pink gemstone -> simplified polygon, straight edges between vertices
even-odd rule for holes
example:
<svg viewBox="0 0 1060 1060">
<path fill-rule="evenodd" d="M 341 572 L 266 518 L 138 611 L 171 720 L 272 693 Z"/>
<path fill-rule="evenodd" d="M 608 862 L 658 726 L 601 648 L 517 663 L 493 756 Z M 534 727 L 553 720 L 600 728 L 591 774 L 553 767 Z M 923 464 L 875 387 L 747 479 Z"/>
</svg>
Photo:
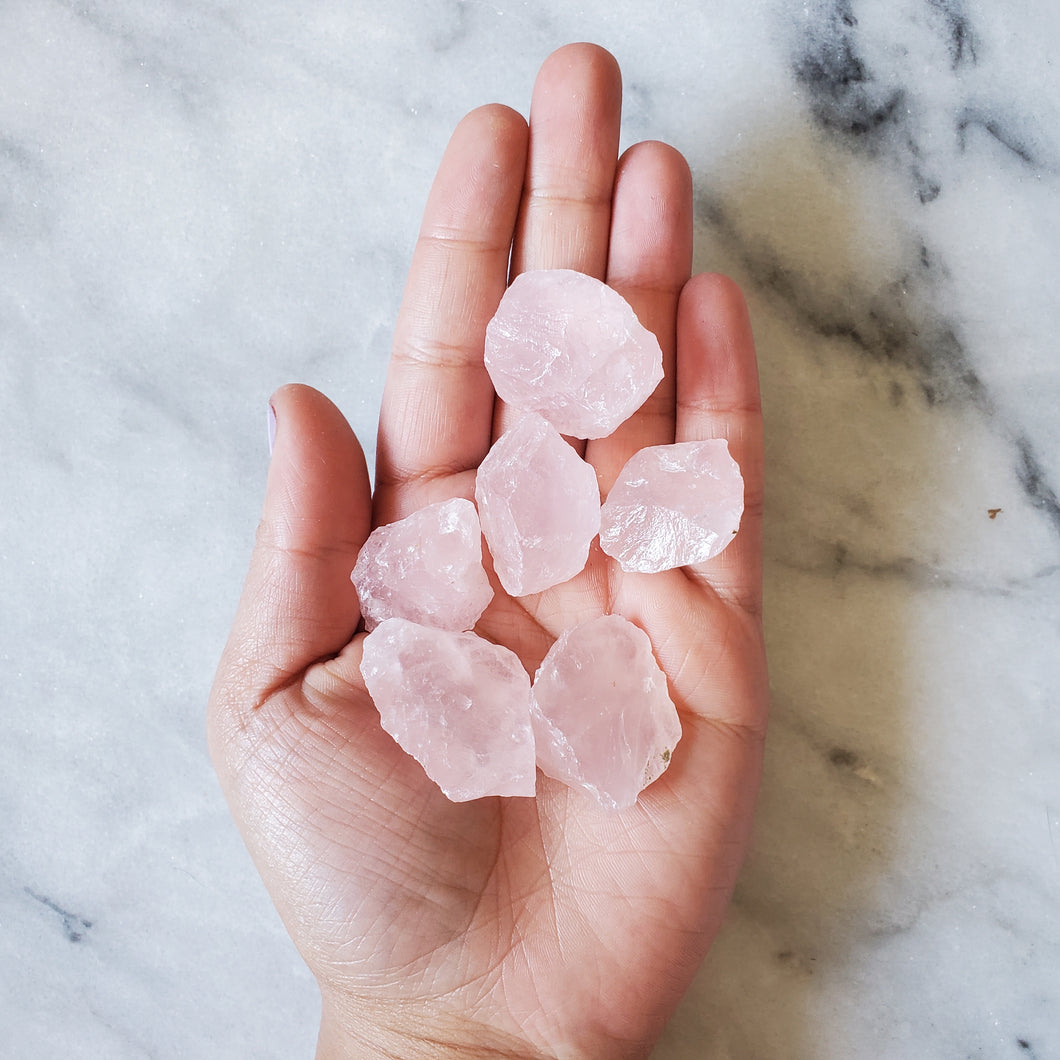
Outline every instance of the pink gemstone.
<svg viewBox="0 0 1060 1060">
<path fill-rule="evenodd" d="M 499 397 L 521 410 L 538 412 L 564 434 L 579 438 L 599 438 L 610 434 L 643 404 L 663 377 L 661 348 L 655 336 L 641 325 L 630 305 L 614 290 L 593 277 L 570 270 L 538 270 L 521 274 L 511 283 L 486 331 L 485 363 Z"/>
<path fill-rule="evenodd" d="M 617 560 L 624 571 L 652 573 L 704 561 L 723 551 L 739 528 L 743 507 L 743 482 L 738 465 L 729 453 L 725 439 L 648 447 L 637 452 L 622 469 L 602 508 L 600 542 L 603 551 Z"/>
<path fill-rule="evenodd" d="M 532 797 L 536 789 L 535 748 L 529 715 L 530 679 L 515 653 L 470 633 L 456 633 L 419 625 L 397 618 L 386 620 L 365 638 L 361 672 L 386 730 L 421 766 L 452 802 L 460 802 L 493 795 Z"/>
<path fill-rule="evenodd" d="M 494 595 L 481 561 L 481 530 L 474 505 L 466 499 L 455 499 L 428 506 L 401 520 L 375 529 L 362 547 L 352 577 L 359 597 L 366 628 L 370 631 L 388 618 L 401 617 L 417 623 L 454 631 L 471 630 Z"/>
<path fill-rule="evenodd" d="M 548 422 L 531 412 L 499 438 L 478 468 L 475 492 L 482 527 L 500 582 L 511 596 L 521 596 L 545 590 L 578 574 L 586 564 L 590 544 L 599 529 L 600 511 L 599 490 L 595 473 Z"/>
<path fill-rule="evenodd" d="M 591 793 L 605 809 L 622 809 L 633 805 L 640 791 L 666 771 L 682 731 L 677 711 L 668 694 L 666 678 L 655 661 L 647 634 L 624 618 L 609 614 L 563 632 L 543 661 L 534 679 L 531 707 L 539 766 L 545 774 Z"/>
</svg>

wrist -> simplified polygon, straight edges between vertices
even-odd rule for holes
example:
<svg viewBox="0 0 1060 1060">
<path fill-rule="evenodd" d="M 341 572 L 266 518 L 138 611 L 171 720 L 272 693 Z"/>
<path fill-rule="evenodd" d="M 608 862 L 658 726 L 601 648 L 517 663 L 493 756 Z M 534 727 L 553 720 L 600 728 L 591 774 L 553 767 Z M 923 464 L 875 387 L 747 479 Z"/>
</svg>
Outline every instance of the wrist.
<svg viewBox="0 0 1060 1060">
<path fill-rule="evenodd" d="M 534 1049 L 526 1041 L 472 1020 L 456 1019 L 428 1005 L 414 1005 L 380 1008 L 369 1005 L 354 1006 L 348 1001 L 337 1003 L 323 999 L 321 1023 L 315 1060 L 442 1060 L 449 1057 L 465 1060 L 548 1060 L 551 1054 Z"/>
</svg>

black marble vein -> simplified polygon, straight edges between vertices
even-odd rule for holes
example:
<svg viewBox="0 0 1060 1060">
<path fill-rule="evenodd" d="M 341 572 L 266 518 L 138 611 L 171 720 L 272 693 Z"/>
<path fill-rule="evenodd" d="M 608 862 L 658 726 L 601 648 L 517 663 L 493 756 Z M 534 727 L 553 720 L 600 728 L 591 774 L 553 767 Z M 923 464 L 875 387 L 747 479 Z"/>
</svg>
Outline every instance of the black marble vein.
<svg viewBox="0 0 1060 1060">
<path fill-rule="evenodd" d="M 1060 540 L 1060 499 L 1030 438 L 1004 414 L 976 371 L 956 324 L 932 310 L 926 301 L 907 298 L 902 292 L 917 281 L 911 276 L 896 276 L 880 293 L 856 290 L 823 291 L 765 247 L 744 238 L 721 199 L 702 193 L 696 199 L 696 219 L 712 227 L 735 256 L 754 286 L 781 303 L 798 328 L 826 339 L 845 341 L 854 354 L 905 369 L 916 381 L 928 406 L 952 403 L 967 404 L 982 413 L 1014 447 L 1013 464 L 1019 484 L 1030 504 L 1042 513 Z M 921 271 L 933 269 L 933 257 L 922 242 L 916 255 Z M 901 385 L 891 387 L 890 400 L 899 405 L 905 398 Z"/>
<path fill-rule="evenodd" d="M 931 145 L 926 118 L 934 103 L 912 84 L 904 84 L 895 71 L 871 62 L 851 0 L 834 0 L 823 5 L 818 18 L 806 23 L 790 60 L 795 81 L 806 96 L 809 111 L 818 127 L 849 149 L 875 157 L 884 154 L 907 170 L 916 197 L 925 205 L 935 201 L 943 191 L 941 182 L 925 160 L 937 154 L 939 145 Z M 928 30 L 945 46 L 962 101 L 948 117 L 953 131 L 953 149 L 959 156 L 969 152 L 978 134 L 988 143 L 994 143 L 1022 165 L 1037 172 L 1055 173 L 1060 167 L 1045 132 L 1037 128 L 1033 115 L 1016 116 L 1004 101 L 978 98 L 962 80 L 962 68 L 978 64 L 978 38 L 962 0 L 924 0 Z M 907 34 L 923 33 L 922 24 L 903 26 L 893 45 L 900 50 Z"/>
<path fill-rule="evenodd" d="M 941 14 L 948 37 L 947 43 L 951 61 L 951 69 L 956 70 L 965 65 L 974 65 L 977 61 L 977 44 L 976 35 L 962 3 L 957 0 L 927 0 L 929 7 Z"/>
<path fill-rule="evenodd" d="M 37 893 L 31 888 L 25 886 L 24 890 L 27 895 L 59 916 L 61 920 L 64 933 L 68 941 L 75 944 L 83 941 L 87 931 L 93 927 L 93 921 L 87 919 L 78 914 L 65 909 L 46 896 Z"/>
<path fill-rule="evenodd" d="M 1019 132 L 1009 123 L 998 117 L 973 108 L 965 108 L 958 117 L 956 127 L 959 148 L 963 152 L 969 148 L 969 130 L 980 129 L 1020 162 L 1034 169 L 1041 169 L 1045 168 L 1033 148 L 1029 137 Z"/>
<path fill-rule="evenodd" d="M 796 81 L 807 93 L 812 114 L 824 129 L 859 147 L 874 151 L 886 133 L 900 122 L 905 94 L 903 89 L 882 82 L 869 69 L 858 45 L 858 24 L 849 0 L 836 0 L 822 22 L 816 25 L 792 63 Z"/>
<path fill-rule="evenodd" d="M 1022 434 L 1015 438 L 1017 454 L 1017 476 L 1022 489 L 1030 504 L 1044 514 L 1058 534 L 1060 534 L 1060 501 L 1055 490 L 1048 482 L 1045 471 L 1030 440 Z"/>
<path fill-rule="evenodd" d="M 932 405 L 955 401 L 987 404 L 986 392 L 953 322 L 900 294 L 902 288 L 918 282 L 912 271 L 928 272 L 934 268 L 934 259 L 921 243 L 909 264 L 910 276 L 896 276 L 880 293 L 856 290 L 824 291 L 764 247 L 744 239 L 721 199 L 701 193 L 696 202 L 696 216 L 714 229 L 734 252 L 754 284 L 782 301 L 800 328 L 825 338 L 845 340 L 859 353 L 875 361 L 905 367 L 918 382 L 925 401 Z"/>
<path fill-rule="evenodd" d="M 832 0 L 817 8 L 818 17 L 807 21 L 793 49 L 791 64 L 795 82 L 805 95 L 810 113 L 818 127 L 849 149 L 875 157 L 883 153 L 907 169 L 915 196 L 925 205 L 934 202 L 942 192 L 942 184 L 925 160 L 939 149 L 927 150 L 925 117 L 933 105 L 892 70 L 870 61 L 863 30 L 854 12 L 853 0 Z M 952 75 L 961 78 L 962 68 L 978 64 L 978 39 L 962 0 L 924 0 L 924 20 L 900 27 L 893 47 L 902 50 L 906 34 L 931 33 L 945 47 Z M 970 132 L 979 130 L 1026 166 L 1041 169 L 1043 164 L 1033 137 L 1010 116 L 1003 116 L 1004 107 L 971 99 L 967 99 L 952 116 L 955 149 L 962 154 L 968 149 Z"/>
<path fill-rule="evenodd" d="M 975 578 L 908 556 L 869 560 L 857 555 L 843 542 L 820 541 L 820 550 L 826 554 L 820 559 L 804 560 L 774 556 L 771 561 L 785 569 L 804 574 L 831 576 L 855 574 L 870 578 L 904 583 L 920 591 L 940 591 L 955 590 L 979 597 L 1002 599 L 1011 598 L 1060 574 L 1060 564 L 1049 564 L 1025 577 L 1014 577 L 999 581 Z"/>
<path fill-rule="evenodd" d="M 1060 500 L 1031 441 L 1021 429 L 1007 421 L 979 377 L 955 325 L 924 306 L 898 296 L 905 284 L 896 276 L 891 295 L 851 291 L 821 293 L 808 285 L 797 272 L 759 249 L 742 246 L 741 257 L 754 282 L 783 301 L 800 325 L 824 337 L 846 340 L 854 350 L 877 361 L 899 364 L 912 373 L 929 405 L 962 400 L 996 421 L 1013 446 L 1016 476 L 1030 504 L 1041 512 L 1060 536 Z M 810 113 L 818 125 L 847 148 L 875 157 L 884 152 L 906 164 L 917 199 L 925 206 L 939 198 L 943 186 L 924 166 L 925 151 L 920 144 L 921 100 L 886 71 L 874 70 L 867 59 L 853 0 L 831 0 L 816 9 L 820 16 L 807 23 L 791 62 L 796 82 L 805 92 Z M 1048 168 L 1049 148 L 996 106 L 968 103 L 953 115 L 956 151 L 967 153 L 973 133 L 983 134 L 1021 164 L 1040 173 Z M 944 39 L 953 71 L 978 62 L 977 36 L 962 0 L 925 0 L 928 25 Z M 735 230 L 718 201 L 702 201 L 699 214 L 738 243 Z M 932 262 L 925 246 L 921 249 L 921 268 L 929 272 Z M 904 396 L 892 390 L 892 399 Z"/>
</svg>

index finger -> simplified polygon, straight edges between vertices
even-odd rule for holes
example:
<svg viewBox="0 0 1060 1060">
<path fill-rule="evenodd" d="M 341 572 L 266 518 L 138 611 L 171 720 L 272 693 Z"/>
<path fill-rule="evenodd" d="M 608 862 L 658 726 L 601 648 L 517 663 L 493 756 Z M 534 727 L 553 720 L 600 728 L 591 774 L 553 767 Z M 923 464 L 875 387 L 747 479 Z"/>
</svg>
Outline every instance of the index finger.
<svg viewBox="0 0 1060 1060">
<path fill-rule="evenodd" d="M 472 494 L 474 471 L 490 447 L 494 389 L 483 365 L 483 335 L 505 288 L 510 251 L 522 187 L 527 145 L 527 122 L 512 109 L 491 104 L 471 112 L 454 130 L 429 195 L 398 318 L 379 422 L 373 523 L 386 524 L 434 501 Z"/>
</svg>

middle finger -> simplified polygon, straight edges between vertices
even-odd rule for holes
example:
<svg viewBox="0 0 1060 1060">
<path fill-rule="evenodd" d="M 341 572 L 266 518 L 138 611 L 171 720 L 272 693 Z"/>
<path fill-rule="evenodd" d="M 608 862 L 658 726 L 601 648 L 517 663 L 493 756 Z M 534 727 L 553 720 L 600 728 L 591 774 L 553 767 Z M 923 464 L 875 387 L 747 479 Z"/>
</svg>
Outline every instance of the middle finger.
<svg viewBox="0 0 1060 1060">
<path fill-rule="evenodd" d="M 511 259 L 511 276 L 534 269 L 572 269 L 603 279 L 606 275 L 611 217 L 611 201 L 618 155 L 621 109 L 621 76 L 617 62 L 609 52 L 592 44 L 571 44 L 557 50 L 544 61 L 535 83 L 530 112 L 530 141 L 526 176 Z M 494 423 L 494 438 L 513 423 L 513 414 L 498 400 Z"/>
</svg>

